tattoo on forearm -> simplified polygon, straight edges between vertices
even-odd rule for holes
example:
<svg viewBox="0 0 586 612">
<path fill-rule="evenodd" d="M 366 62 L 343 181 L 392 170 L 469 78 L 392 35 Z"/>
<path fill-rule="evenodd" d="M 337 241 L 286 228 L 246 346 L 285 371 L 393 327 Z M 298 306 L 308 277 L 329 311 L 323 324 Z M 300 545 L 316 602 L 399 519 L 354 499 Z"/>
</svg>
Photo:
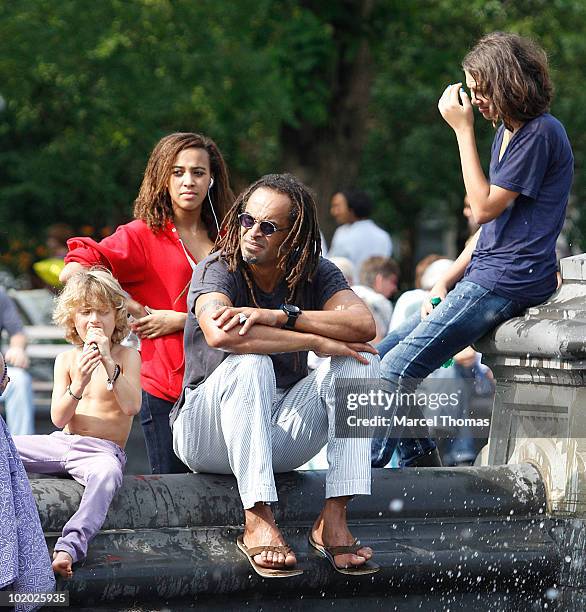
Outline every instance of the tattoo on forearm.
<svg viewBox="0 0 586 612">
<path fill-rule="evenodd" d="M 206 311 L 211 310 L 216 311 L 220 308 L 224 306 L 230 306 L 226 301 L 218 299 L 214 299 L 207 302 L 196 311 L 196 318 L 199 320 L 202 314 Z"/>
</svg>

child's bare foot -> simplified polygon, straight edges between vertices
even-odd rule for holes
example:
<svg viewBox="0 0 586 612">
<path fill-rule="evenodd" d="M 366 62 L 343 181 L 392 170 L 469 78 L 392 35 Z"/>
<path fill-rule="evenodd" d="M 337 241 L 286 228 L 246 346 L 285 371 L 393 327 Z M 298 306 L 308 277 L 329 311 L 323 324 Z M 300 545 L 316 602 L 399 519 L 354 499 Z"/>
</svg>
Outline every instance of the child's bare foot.
<svg viewBox="0 0 586 612">
<path fill-rule="evenodd" d="M 53 554 L 53 558 L 52 567 L 54 572 L 65 578 L 69 578 L 73 575 L 72 566 L 73 560 L 70 554 L 64 551 L 55 551 Z"/>
</svg>

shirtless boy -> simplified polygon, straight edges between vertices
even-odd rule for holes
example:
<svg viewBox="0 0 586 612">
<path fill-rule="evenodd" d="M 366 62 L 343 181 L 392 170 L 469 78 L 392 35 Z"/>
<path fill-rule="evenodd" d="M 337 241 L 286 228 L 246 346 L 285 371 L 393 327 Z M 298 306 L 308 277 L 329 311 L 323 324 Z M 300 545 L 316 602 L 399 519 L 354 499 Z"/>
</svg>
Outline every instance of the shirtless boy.
<svg viewBox="0 0 586 612">
<path fill-rule="evenodd" d="M 66 337 L 76 347 L 59 355 L 56 360 L 51 408 L 51 417 L 54 425 L 63 430 L 47 435 L 15 436 L 14 441 L 27 472 L 48 474 L 67 473 L 85 487 L 79 508 L 66 524 L 55 546 L 52 565 L 55 572 L 64 577 L 72 576 L 72 564 L 85 558 L 89 542 L 103 525 L 111 501 L 121 485 L 126 459 L 124 448 L 130 432 L 133 416 L 139 412 L 141 401 L 140 376 L 140 357 L 137 351 L 119 344 L 128 332 L 126 303 L 127 295 L 108 270 L 94 269 L 81 271 L 70 278 L 58 299 L 54 315 L 55 322 L 64 328 Z"/>
</svg>

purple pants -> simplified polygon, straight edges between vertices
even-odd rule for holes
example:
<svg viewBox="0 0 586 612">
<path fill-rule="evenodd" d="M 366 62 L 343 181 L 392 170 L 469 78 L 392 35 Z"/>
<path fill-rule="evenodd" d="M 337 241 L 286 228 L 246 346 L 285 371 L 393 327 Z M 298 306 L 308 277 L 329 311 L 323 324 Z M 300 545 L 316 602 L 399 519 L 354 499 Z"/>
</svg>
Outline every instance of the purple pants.
<svg viewBox="0 0 586 612">
<path fill-rule="evenodd" d="M 65 525 L 62 534 L 55 546 L 55 551 L 64 551 L 70 554 L 74 563 L 86 557 L 89 542 L 100 529 L 104 522 L 111 502 L 115 494 L 122 484 L 123 472 L 126 462 L 126 455 L 123 449 L 113 442 L 92 437 L 56 431 L 49 435 L 36 435 L 14 436 L 15 445 L 27 472 L 43 474 L 68 474 L 85 487 L 79 508 Z"/>
</svg>

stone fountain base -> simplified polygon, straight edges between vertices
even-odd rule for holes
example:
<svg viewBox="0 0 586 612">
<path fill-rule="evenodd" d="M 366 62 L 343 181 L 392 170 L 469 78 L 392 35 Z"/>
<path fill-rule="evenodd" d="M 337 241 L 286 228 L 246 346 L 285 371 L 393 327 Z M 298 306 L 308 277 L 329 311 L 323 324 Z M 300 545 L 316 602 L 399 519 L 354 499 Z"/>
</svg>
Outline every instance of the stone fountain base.
<svg viewBox="0 0 586 612">
<path fill-rule="evenodd" d="M 112 505 L 105 526 L 92 543 L 87 560 L 76 569 L 72 580 L 59 582 L 59 588 L 69 590 L 73 609 L 147 610 L 216 609 L 324 609 L 339 605 L 339 609 L 456 610 L 540 610 L 559 595 L 557 588 L 562 563 L 560 547 L 555 537 L 556 523 L 546 516 L 545 489 L 536 469 L 528 465 L 479 468 L 374 469 L 372 497 L 357 497 L 348 508 L 353 533 L 374 548 L 381 571 L 368 577 L 347 577 L 335 572 L 326 561 L 309 551 L 306 536 L 322 505 L 325 486 L 325 472 L 309 472 L 281 475 L 278 479 L 280 499 L 274 512 L 305 573 L 301 576 L 283 580 L 264 580 L 256 575 L 234 544 L 243 517 L 234 478 L 201 474 L 154 476 L 127 476 Z M 62 526 L 78 505 L 83 487 L 69 479 L 40 479 L 31 481 L 50 548 Z"/>
</svg>

